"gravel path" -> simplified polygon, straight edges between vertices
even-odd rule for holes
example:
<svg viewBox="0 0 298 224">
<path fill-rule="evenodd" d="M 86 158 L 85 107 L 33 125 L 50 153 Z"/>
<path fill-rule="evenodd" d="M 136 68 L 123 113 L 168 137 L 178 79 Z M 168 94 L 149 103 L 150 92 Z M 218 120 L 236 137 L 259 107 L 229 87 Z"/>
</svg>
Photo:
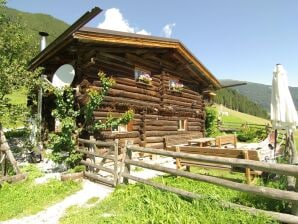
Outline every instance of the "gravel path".
<svg viewBox="0 0 298 224">
<path fill-rule="evenodd" d="M 94 197 L 98 197 L 102 200 L 112 192 L 115 189 L 104 185 L 95 183 L 85 179 L 83 181 L 83 189 L 70 196 L 66 198 L 62 201 L 34 215 L 28 216 L 21 218 L 17 219 L 13 219 L 6 221 L 0 222 L 2 224 L 58 224 L 60 219 L 67 208 L 73 205 L 82 205 L 87 202 L 90 198 Z"/>
</svg>

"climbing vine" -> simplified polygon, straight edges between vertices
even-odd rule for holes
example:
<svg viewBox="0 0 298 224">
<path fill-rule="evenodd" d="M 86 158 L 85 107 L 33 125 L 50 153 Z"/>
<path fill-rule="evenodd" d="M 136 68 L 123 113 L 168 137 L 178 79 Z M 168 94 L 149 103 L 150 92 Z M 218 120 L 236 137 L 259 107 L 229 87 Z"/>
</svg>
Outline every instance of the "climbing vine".
<svg viewBox="0 0 298 224">
<path fill-rule="evenodd" d="M 49 146 L 52 150 L 52 158 L 54 162 L 61 163 L 65 162 L 68 167 L 72 168 L 78 164 L 81 159 L 81 154 L 76 152 L 76 140 L 82 130 L 94 131 L 98 131 L 117 126 L 121 124 L 126 124 L 133 119 L 134 113 L 131 109 L 127 111 L 118 118 L 114 118 L 113 116 L 109 115 L 105 121 L 99 120 L 94 120 L 93 112 L 98 108 L 99 108 L 103 101 L 109 90 L 115 82 L 114 80 L 106 76 L 103 72 L 98 73 L 102 86 L 101 90 L 92 88 L 88 90 L 88 95 L 89 99 L 87 104 L 81 109 L 75 108 L 75 99 L 72 87 L 66 87 L 59 89 L 47 86 L 47 88 L 55 94 L 56 98 L 56 109 L 52 111 L 52 115 L 60 122 L 61 132 L 51 134 L 50 137 Z M 85 119 L 82 127 L 77 126 L 76 120 L 80 115 Z"/>
<path fill-rule="evenodd" d="M 79 111 L 74 108 L 75 100 L 72 88 L 68 87 L 65 87 L 61 89 L 54 89 L 54 93 L 56 97 L 56 109 L 52 110 L 52 115 L 56 118 L 59 123 L 59 127 L 60 131 L 55 133 L 50 134 L 49 139 L 49 146 L 52 150 L 52 158 L 54 162 L 61 163 L 65 162 L 66 166 L 71 168 L 78 164 L 81 159 L 81 155 L 75 152 L 77 133 L 78 135 L 78 128 L 76 124 L 76 118 L 80 115 Z"/>
</svg>

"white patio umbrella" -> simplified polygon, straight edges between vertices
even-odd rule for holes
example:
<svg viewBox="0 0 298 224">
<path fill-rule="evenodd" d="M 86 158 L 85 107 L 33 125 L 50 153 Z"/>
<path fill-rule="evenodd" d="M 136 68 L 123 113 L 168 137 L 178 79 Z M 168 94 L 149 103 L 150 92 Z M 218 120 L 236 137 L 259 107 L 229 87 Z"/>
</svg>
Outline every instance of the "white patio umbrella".
<svg viewBox="0 0 298 224">
<path fill-rule="evenodd" d="M 290 151 L 292 155 L 291 163 L 296 163 L 296 153 L 293 135 L 293 132 L 298 124 L 298 119 L 297 112 L 292 99 L 288 86 L 288 82 L 287 73 L 281 64 L 277 64 L 273 72 L 272 88 L 271 103 L 271 118 L 273 129 L 278 130 L 284 129 L 288 132 L 289 140 Z"/>
</svg>

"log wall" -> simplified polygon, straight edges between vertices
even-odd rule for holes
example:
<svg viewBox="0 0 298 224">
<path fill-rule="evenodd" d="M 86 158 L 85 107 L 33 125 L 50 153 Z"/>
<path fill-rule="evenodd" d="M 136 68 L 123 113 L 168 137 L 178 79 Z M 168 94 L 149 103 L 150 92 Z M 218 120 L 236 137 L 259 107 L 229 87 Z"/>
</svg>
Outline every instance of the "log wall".
<svg viewBox="0 0 298 224">
<path fill-rule="evenodd" d="M 201 93 L 202 89 L 199 84 L 194 84 L 194 82 L 187 73 L 180 76 L 170 74 L 164 70 L 157 72 L 153 69 L 147 68 L 151 71 L 152 83 L 148 84 L 141 83 L 135 80 L 133 69 L 130 65 L 121 64 L 122 72 L 119 71 L 119 66 L 111 67 L 105 66 L 106 61 L 100 62 L 101 58 L 97 58 L 95 66 L 86 70 L 83 77 L 89 81 L 91 87 L 101 90 L 102 86 L 97 76 L 97 72 L 101 70 L 113 78 L 116 82 L 109 91 L 105 99 L 101 108 L 94 112 L 95 119 L 105 120 L 107 116 L 111 113 L 115 116 L 119 116 L 128 109 L 131 108 L 135 110 L 135 116 L 132 122 L 131 129 L 124 133 L 114 133 L 110 130 L 104 130 L 95 137 L 101 140 L 105 140 L 120 139 L 119 145 L 123 145 L 125 140 L 129 140 L 138 145 L 145 147 L 152 147 L 158 149 L 164 149 L 164 137 L 169 135 L 174 136 L 185 135 L 189 134 L 190 138 L 196 134 L 201 137 L 204 132 L 204 101 Z M 170 80 L 179 80 L 179 82 L 184 84 L 184 88 L 182 92 L 175 92 L 169 89 L 169 84 Z M 187 127 L 185 131 L 178 131 L 178 126 L 179 120 L 187 120 Z"/>
</svg>

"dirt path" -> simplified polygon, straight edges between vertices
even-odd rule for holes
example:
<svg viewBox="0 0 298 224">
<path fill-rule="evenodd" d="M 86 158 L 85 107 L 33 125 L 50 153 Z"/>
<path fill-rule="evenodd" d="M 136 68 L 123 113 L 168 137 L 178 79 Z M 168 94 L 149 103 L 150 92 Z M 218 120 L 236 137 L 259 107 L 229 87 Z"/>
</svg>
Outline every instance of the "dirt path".
<svg viewBox="0 0 298 224">
<path fill-rule="evenodd" d="M 60 219 L 64 213 L 67 208 L 73 205 L 82 205 L 87 202 L 90 198 L 94 197 L 98 197 L 102 200 L 112 192 L 113 192 L 114 188 L 109 187 L 89 181 L 90 180 L 83 180 L 83 188 L 79 191 L 72 195 L 66 198 L 62 201 L 34 215 L 28 216 L 21 218 L 17 219 L 13 219 L 6 221 L 0 222 L 2 224 L 58 224 Z"/>
</svg>

